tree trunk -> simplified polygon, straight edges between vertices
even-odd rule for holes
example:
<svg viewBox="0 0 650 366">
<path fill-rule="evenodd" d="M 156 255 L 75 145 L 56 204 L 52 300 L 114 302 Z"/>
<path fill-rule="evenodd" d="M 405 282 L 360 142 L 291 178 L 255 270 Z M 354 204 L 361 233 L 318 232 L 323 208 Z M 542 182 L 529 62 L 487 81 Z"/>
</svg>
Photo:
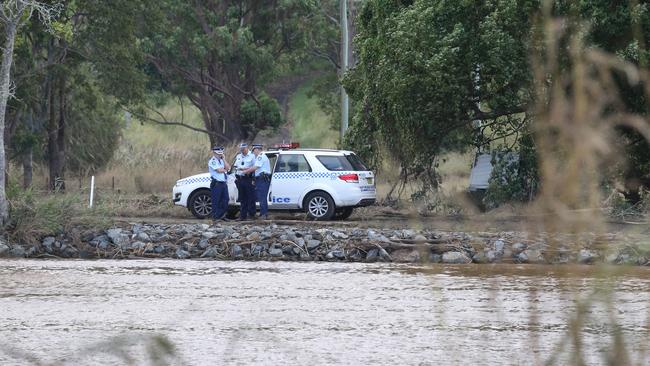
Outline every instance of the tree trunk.
<svg viewBox="0 0 650 366">
<path fill-rule="evenodd" d="M 58 85 L 56 85 L 54 80 L 48 84 L 48 143 L 48 150 L 49 186 L 50 190 L 57 192 L 65 190 L 64 173 L 64 165 L 65 161 L 64 157 L 65 107 L 65 79 L 58 79 Z"/>
<path fill-rule="evenodd" d="M 239 113 L 241 101 L 232 103 L 231 102 L 225 103 L 223 106 L 211 96 L 207 94 L 203 94 L 200 98 L 200 103 L 195 103 L 201 112 L 203 118 L 205 129 L 211 133 L 209 135 L 211 146 L 219 144 L 224 145 L 240 142 L 243 136 L 242 129 L 240 123 L 240 117 Z"/>
<path fill-rule="evenodd" d="M 6 184 L 6 177 L 4 173 L 6 169 L 5 142 L 4 143 L 5 118 L 8 99 L 10 95 L 10 87 L 11 67 L 13 60 L 13 54 L 17 25 L 17 20 L 14 22 L 5 22 L 4 29 L 6 38 L 2 58 L 2 63 L 0 67 L 0 138 L 0 166 L 0 225 L 3 226 L 6 224 L 8 217 L 8 207 L 5 188 Z"/>
</svg>

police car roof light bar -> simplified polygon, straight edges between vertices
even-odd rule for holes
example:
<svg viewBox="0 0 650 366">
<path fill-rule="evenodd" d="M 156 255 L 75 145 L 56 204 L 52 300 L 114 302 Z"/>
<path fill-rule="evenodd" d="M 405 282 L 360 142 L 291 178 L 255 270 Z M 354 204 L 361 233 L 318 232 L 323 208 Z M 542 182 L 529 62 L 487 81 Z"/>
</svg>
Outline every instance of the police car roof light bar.
<svg viewBox="0 0 650 366">
<path fill-rule="evenodd" d="M 285 143 L 277 144 L 273 145 L 273 148 L 278 149 L 284 149 L 282 150 L 291 149 L 296 149 L 300 147 L 300 144 L 297 142 L 292 142 L 290 143 Z"/>
</svg>

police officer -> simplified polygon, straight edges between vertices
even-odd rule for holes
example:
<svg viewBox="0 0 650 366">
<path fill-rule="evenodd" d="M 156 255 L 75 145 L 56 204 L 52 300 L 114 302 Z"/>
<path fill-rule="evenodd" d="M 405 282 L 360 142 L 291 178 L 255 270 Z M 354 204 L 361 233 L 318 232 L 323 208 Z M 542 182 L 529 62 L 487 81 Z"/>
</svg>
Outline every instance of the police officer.
<svg viewBox="0 0 650 366">
<path fill-rule="evenodd" d="M 255 203 L 255 194 L 252 174 L 245 172 L 254 165 L 254 155 L 250 152 L 246 143 L 240 143 L 240 153 L 237 155 L 235 163 L 237 171 L 236 175 L 238 192 L 241 205 L 240 212 L 240 220 L 254 219 L 256 210 Z"/>
<path fill-rule="evenodd" d="M 224 148 L 220 146 L 215 146 L 212 150 L 213 154 L 208 163 L 208 168 L 211 178 L 211 182 L 210 186 L 211 192 L 212 217 L 214 221 L 220 220 L 229 221 L 225 216 L 228 208 L 229 197 L 227 183 L 227 173 L 230 169 L 230 164 L 224 159 Z"/>
<path fill-rule="evenodd" d="M 263 145 L 259 144 L 253 144 L 253 153 L 255 156 L 255 161 L 254 166 L 246 170 L 245 172 L 254 174 L 255 180 L 255 188 L 257 201 L 260 203 L 260 217 L 264 219 L 268 219 L 268 194 L 271 178 L 271 171 L 270 162 L 266 154 L 262 154 L 262 149 Z"/>
</svg>

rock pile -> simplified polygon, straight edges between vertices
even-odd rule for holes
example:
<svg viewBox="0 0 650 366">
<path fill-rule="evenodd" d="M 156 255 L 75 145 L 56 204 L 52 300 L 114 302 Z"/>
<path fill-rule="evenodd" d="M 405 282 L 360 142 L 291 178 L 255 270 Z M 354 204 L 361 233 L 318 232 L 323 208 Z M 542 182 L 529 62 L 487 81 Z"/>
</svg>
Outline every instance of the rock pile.
<svg viewBox="0 0 650 366">
<path fill-rule="evenodd" d="M 183 224 L 169 225 L 136 223 L 111 228 L 101 232 L 77 232 L 57 237 L 45 237 L 39 245 L 25 247 L 0 242 L 0 256 L 23 257 L 104 258 L 154 258 L 165 257 L 181 259 L 222 259 L 326 261 L 389 262 L 439 262 L 452 264 L 509 262 L 520 263 L 596 263 L 605 261 L 611 263 L 649 265 L 650 260 L 628 246 L 620 245 L 614 251 L 602 249 L 576 248 L 570 245 L 549 247 L 544 238 L 530 239 L 523 233 L 484 233 L 440 232 L 428 230 L 362 228 L 358 227 L 319 227 L 302 224 L 295 225 L 257 224 L 240 225 L 226 223 L 213 226 L 205 224 Z"/>
</svg>

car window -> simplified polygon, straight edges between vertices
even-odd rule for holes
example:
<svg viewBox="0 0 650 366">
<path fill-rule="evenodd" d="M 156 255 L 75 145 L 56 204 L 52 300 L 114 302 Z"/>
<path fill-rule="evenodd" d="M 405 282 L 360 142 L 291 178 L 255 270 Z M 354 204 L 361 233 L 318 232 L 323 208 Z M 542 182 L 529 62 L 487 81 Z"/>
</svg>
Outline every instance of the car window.
<svg viewBox="0 0 650 366">
<path fill-rule="evenodd" d="M 329 156 L 321 155 L 316 157 L 323 165 L 327 170 L 332 171 L 350 171 L 355 170 L 350 162 L 343 156 Z"/>
<path fill-rule="evenodd" d="M 278 160 L 276 165 L 275 172 L 310 172 L 311 169 L 303 154 L 286 154 L 278 156 Z"/>
<path fill-rule="evenodd" d="M 354 154 L 347 154 L 349 155 L 345 155 L 345 156 L 348 161 L 354 168 L 353 170 L 358 171 L 367 171 L 368 169 L 358 156 Z"/>
</svg>

